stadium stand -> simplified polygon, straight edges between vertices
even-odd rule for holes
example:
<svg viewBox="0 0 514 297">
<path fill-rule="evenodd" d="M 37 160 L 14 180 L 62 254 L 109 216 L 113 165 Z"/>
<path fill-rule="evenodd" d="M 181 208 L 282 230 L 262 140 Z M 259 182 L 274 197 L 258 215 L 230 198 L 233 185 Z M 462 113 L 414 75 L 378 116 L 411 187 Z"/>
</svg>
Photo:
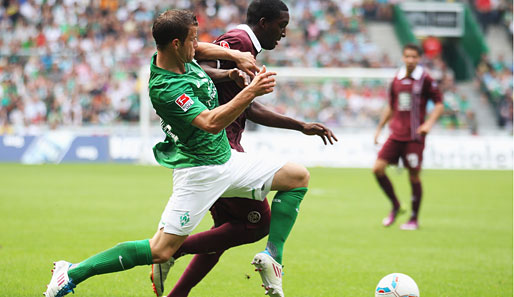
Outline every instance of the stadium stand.
<svg viewBox="0 0 514 297">
<path fill-rule="evenodd" d="M 146 85 L 136 74 L 142 66 L 147 65 L 154 50 L 151 34 L 151 23 L 156 14 L 168 7 L 154 1 L 112 0 L 89 1 L 57 0 L 44 1 L 34 0 L 4 0 L 0 8 L 0 133 L 34 134 L 46 127 L 122 124 L 136 122 L 139 118 L 139 90 Z M 366 21 L 388 21 L 392 18 L 391 2 L 386 0 L 318 1 L 295 0 L 287 1 L 292 17 L 288 29 L 288 36 L 271 55 L 265 52 L 259 56 L 259 62 L 271 66 L 396 68 L 400 61 L 392 61 L 386 50 L 380 48 L 371 40 Z M 322 121 L 334 126 L 374 126 L 378 120 L 381 108 L 386 102 L 386 81 L 347 80 L 333 81 L 315 85 L 304 82 L 288 82 L 279 86 L 273 98 L 267 99 L 275 110 L 308 120 Z M 200 25 L 199 40 L 211 42 L 214 37 L 244 21 L 247 0 L 202 1 L 174 1 L 174 8 L 195 9 Z M 435 57 L 425 62 L 443 86 L 446 111 L 440 125 L 451 129 L 467 127 L 476 132 L 476 122 L 467 98 L 456 90 L 452 74 L 442 59 Z M 497 99 L 494 82 L 512 81 L 512 67 L 506 67 L 511 71 L 478 72 L 482 87 L 502 117 L 501 126 L 512 121 L 512 93 L 503 88 L 502 99 Z M 507 4 L 498 20 L 506 23 L 512 34 L 512 13 L 506 1 L 501 2 Z"/>
</svg>

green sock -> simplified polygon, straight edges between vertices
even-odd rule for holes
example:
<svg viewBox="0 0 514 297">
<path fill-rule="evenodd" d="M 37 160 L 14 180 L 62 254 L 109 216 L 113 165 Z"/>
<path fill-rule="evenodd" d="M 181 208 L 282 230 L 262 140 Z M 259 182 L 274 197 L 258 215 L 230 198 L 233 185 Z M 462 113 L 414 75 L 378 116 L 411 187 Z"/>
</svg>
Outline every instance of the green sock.
<svg viewBox="0 0 514 297">
<path fill-rule="evenodd" d="M 152 257 L 149 240 L 145 240 L 124 242 L 118 244 L 112 248 L 99 253 L 81 262 L 76 266 L 69 270 L 68 275 L 72 282 L 76 285 L 90 277 L 96 275 L 126 270 L 138 265 L 147 265 L 152 264 Z"/>
<path fill-rule="evenodd" d="M 304 187 L 298 188 L 287 191 L 279 191 L 274 197 L 271 208 L 271 218 L 269 235 L 266 250 L 278 263 L 282 264 L 283 247 L 288 236 L 292 229 L 299 211 L 300 204 L 307 191 L 307 188 Z"/>
</svg>

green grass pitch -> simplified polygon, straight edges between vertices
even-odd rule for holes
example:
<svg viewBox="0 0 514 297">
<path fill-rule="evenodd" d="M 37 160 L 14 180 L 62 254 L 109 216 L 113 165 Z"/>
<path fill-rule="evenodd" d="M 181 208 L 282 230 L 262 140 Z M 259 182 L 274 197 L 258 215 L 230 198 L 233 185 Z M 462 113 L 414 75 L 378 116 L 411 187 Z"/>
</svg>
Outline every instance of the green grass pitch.
<svg viewBox="0 0 514 297">
<path fill-rule="evenodd" d="M 416 279 L 423 297 L 513 296 L 513 171 L 451 171 L 425 170 L 422 175 L 424 191 L 420 231 L 401 231 L 398 226 L 408 219 L 408 213 L 401 216 L 396 224 L 387 229 L 381 226 L 381 220 L 389 210 L 389 205 L 368 169 L 352 169 L 311 168 L 310 190 L 302 205 L 297 223 L 286 245 L 284 289 L 288 297 L 309 297 L 374 296 L 374 288 L 381 277 L 393 272 L 405 273 Z M 64 259 L 76 262 L 123 241 L 143 239 L 153 235 L 163 209 L 171 193 L 171 171 L 160 167 L 124 165 L 51 165 L 31 166 L 0 164 L 0 297 L 40 296 L 49 280 L 53 261 Z M 190 293 L 192 297 L 219 297 L 264 296 L 259 277 L 250 264 L 252 256 L 263 249 L 265 244 L 264 240 L 257 243 L 228 250 L 214 270 Z M 136 267 L 130 271 L 93 277 L 77 287 L 75 296 L 96 296 L 123 297 L 152 296 L 148 275 L 149 267 Z M 404 206 L 410 209 L 410 190 L 406 173 L 389 169 L 389 174 Z M 192 257 L 181 257 L 166 284 L 169 290 Z M 208 215 L 196 231 L 210 228 L 211 219 Z"/>
</svg>

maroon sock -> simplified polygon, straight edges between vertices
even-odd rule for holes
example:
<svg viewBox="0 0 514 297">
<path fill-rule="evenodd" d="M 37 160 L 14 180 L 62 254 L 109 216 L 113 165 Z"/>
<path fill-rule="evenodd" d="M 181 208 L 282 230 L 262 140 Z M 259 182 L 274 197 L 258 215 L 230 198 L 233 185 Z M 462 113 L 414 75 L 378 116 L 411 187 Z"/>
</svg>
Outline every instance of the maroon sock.
<svg viewBox="0 0 514 297">
<path fill-rule="evenodd" d="M 213 254 L 201 254 L 195 255 L 178 281 L 175 285 L 173 289 L 168 295 L 168 297 L 186 297 L 194 286 L 200 282 L 216 264 L 223 252 L 217 252 Z"/>
<path fill-rule="evenodd" d="M 224 251 L 232 247 L 248 243 L 256 242 L 268 234 L 269 228 L 269 224 L 262 224 L 255 228 L 248 229 L 244 223 L 238 222 L 227 222 L 217 227 L 214 227 L 207 231 L 202 232 L 189 236 L 175 254 L 174 257 L 176 259 L 186 254 L 196 254 L 169 295 L 169 297 L 176 297 L 187 296 L 191 289 L 202 280 L 205 276 L 216 264 Z"/>
<path fill-rule="evenodd" d="M 396 212 L 399 208 L 400 204 L 395 194 L 393 186 L 389 179 L 386 175 L 380 176 L 376 176 L 376 178 L 380 186 L 393 205 L 393 208 Z"/>
<path fill-rule="evenodd" d="M 204 254 L 227 250 L 232 247 L 257 241 L 264 237 L 269 231 L 267 226 L 263 226 L 259 228 L 247 229 L 245 223 L 235 222 L 228 222 L 216 227 L 214 227 L 209 230 L 192 235 L 188 237 L 174 255 L 175 259 L 187 254 Z"/>
<path fill-rule="evenodd" d="M 412 182 L 411 180 L 412 194 L 412 198 L 411 196 L 412 202 L 412 213 L 411 220 L 417 220 L 418 215 L 422 198 L 422 187 L 421 182 Z"/>
</svg>

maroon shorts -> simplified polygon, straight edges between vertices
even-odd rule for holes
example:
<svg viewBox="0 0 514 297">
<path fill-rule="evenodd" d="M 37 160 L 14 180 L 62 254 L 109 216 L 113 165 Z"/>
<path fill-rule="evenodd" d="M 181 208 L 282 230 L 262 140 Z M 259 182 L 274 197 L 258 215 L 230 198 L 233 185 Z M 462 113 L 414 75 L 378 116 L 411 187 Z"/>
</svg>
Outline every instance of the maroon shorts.
<svg viewBox="0 0 514 297">
<path fill-rule="evenodd" d="M 213 218 L 215 226 L 218 226 L 229 221 L 237 221 L 245 223 L 248 229 L 252 229 L 264 227 L 269 228 L 271 212 L 267 199 L 262 201 L 240 198 L 219 198 L 211 208 L 211 214 Z"/>
<path fill-rule="evenodd" d="M 399 141 L 388 138 L 386 142 L 381 149 L 378 154 L 378 159 L 386 160 L 390 164 L 397 164 L 401 156 L 401 158 L 403 163 L 407 168 L 420 170 L 423 158 L 424 143 L 415 141 Z"/>
</svg>

